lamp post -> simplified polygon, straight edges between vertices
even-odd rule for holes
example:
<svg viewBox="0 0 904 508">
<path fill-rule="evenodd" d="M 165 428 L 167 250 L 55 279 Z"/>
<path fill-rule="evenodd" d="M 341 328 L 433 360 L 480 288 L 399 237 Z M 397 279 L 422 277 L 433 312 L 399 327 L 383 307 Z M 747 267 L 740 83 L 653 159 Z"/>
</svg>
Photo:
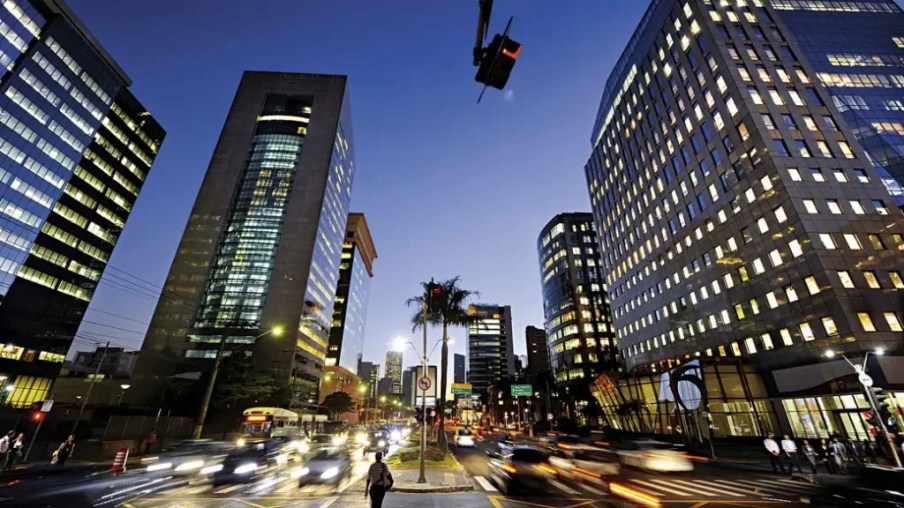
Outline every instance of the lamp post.
<svg viewBox="0 0 904 508">
<path fill-rule="evenodd" d="M 358 390 L 360 395 L 364 406 L 364 424 L 367 425 L 367 399 L 365 396 L 366 391 L 366 387 L 364 384 L 360 384 Z"/>
<path fill-rule="evenodd" d="M 200 439 L 216 381 L 223 354 L 226 351 L 225 346 L 230 335 L 227 331 L 221 339 L 219 345 L 215 359 L 213 369 L 210 376 L 201 408 L 198 419 L 193 431 L 193 439 Z M 281 336 L 283 332 L 282 327 L 276 326 L 254 337 L 250 343 L 253 345 L 256 340 L 267 335 L 272 334 L 277 337 Z M 237 345 L 229 350 L 230 352 L 248 344 L 243 343 Z"/>
<path fill-rule="evenodd" d="M 124 383 L 120 385 L 121 391 L 119 395 L 117 406 L 121 406 L 123 397 L 127 389 L 128 390 L 131 386 L 132 385 L 125 383 Z"/>
<path fill-rule="evenodd" d="M 427 483 L 425 472 L 426 432 L 427 423 L 426 402 L 426 390 L 421 390 L 422 394 L 422 408 L 421 439 L 419 469 L 419 476 L 417 483 Z M 427 300 L 425 296 L 423 300 L 423 354 L 422 358 L 423 368 L 423 375 L 428 376 L 427 328 Z M 412 342 L 402 340 L 395 341 L 394 348 L 395 351 L 400 352 L 405 349 L 406 345 L 410 346 L 419 357 L 422 356 Z M 434 345 L 434 349 L 443 340 L 441 339 Z"/>
<path fill-rule="evenodd" d="M 893 462 L 897 468 L 902 468 L 902 463 L 901 458 L 898 452 L 897 446 L 893 438 L 888 431 L 879 409 L 878 404 L 873 395 L 872 389 L 873 381 L 866 371 L 867 363 L 870 353 L 868 350 L 865 354 L 862 366 L 855 364 L 842 353 L 837 353 L 833 350 L 827 350 L 824 354 L 825 357 L 831 359 L 839 356 L 845 360 L 854 370 L 858 375 L 858 379 L 865 391 L 866 395 L 874 416 L 879 424 L 879 428 L 888 443 Z M 884 355 L 885 351 L 883 348 L 878 348 L 872 353 L 878 356 Z"/>
</svg>

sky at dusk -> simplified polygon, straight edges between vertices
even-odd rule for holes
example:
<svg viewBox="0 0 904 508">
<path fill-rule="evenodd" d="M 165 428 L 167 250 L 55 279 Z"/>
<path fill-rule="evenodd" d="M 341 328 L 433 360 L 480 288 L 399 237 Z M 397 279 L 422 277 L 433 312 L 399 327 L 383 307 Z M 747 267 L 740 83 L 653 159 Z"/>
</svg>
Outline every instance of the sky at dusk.
<svg viewBox="0 0 904 508">
<path fill-rule="evenodd" d="M 509 15 L 515 15 L 512 37 L 525 45 L 505 93 L 490 89 L 479 106 L 471 58 L 479 0 L 269 0 L 245 1 L 223 0 L 68 0 L 73 10 L 133 79 L 132 92 L 169 132 L 112 258 L 111 266 L 94 298 L 80 333 L 138 350 L 156 303 L 154 298 L 123 290 L 123 271 L 162 287 L 243 70 L 348 74 L 357 171 L 350 210 L 366 213 L 377 251 L 368 309 L 364 358 L 381 363 L 394 337 L 412 337 L 406 299 L 418 293 L 418 281 L 461 275 L 464 287 L 481 292 L 479 301 L 512 306 L 516 353 L 525 354 L 524 327 L 544 325 L 536 244 L 540 229 L 557 213 L 590 210 L 582 168 L 590 152 L 590 133 L 605 80 L 648 3 L 636 0 L 496 0 L 490 33 L 501 32 Z M 453 352 L 464 353 L 466 332 L 453 329 Z M 417 362 L 409 349 L 404 365 Z M 82 338 L 76 347 L 88 348 Z"/>
</svg>

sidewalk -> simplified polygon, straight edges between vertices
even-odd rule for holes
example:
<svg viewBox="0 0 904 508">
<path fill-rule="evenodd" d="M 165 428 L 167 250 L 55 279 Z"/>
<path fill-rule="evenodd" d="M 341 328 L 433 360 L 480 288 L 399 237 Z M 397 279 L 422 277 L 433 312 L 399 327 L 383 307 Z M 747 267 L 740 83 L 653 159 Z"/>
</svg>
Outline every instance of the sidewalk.
<svg viewBox="0 0 904 508">
<path fill-rule="evenodd" d="M 445 467 L 425 468 L 426 483 L 417 483 L 419 476 L 419 469 L 390 469 L 394 480 L 393 492 L 408 493 L 440 493 L 473 491 L 473 484 L 469 476 L 459 463 L 456 468 Z M 349 487 L 349 491 L 363 493 L 366 482 L 366 476 Z"/>
</svg>

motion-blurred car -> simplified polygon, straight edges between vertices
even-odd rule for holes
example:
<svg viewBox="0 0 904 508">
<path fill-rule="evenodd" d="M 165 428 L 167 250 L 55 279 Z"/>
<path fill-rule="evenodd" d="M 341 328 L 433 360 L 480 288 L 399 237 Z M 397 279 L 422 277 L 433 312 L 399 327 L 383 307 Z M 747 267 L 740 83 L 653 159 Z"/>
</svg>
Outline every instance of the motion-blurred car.
<svg viewBox="0 0 904 508">
<path fill-rule="evenodd" d="M 204 475 L 209 475 L 213 484 L 218 485 L 233 483 L 245 483 L 284 466 L 287 462 L 288 453 L 285 443 L 279 440 L 271 439 L 271 440 L 249 443 L 227 455 L 220 464 L 202 468 L 200 472 Z"/>
<path fill-rule="evenodd" d="M 470 430 L 462 428 L 457 431 L 454 438 L 454 442 L 457 447 L 475 447 L 476 445 L 473 434 Z"/>
<path fill-rule="evenodd" d="M 621 443 L 617 452 L 622 465 L 650 471 L 666 473 L 671 472 L 686 472 L 693 471 L 694 465 L 687 455 L 681 451 L 674 449 L 674 445 L 664 442 L 652 440 L 639 440 Z"/>
<path fill-rule="evenodd" d="M 301 469 L 292 475 L 298 477 L 299 487 L 309 484 L 337 484 L 351 475 L 352 467 L 352 460 L 347 449 L 343 447 L 321 449 L 309 458 Z"/>
<path fill-rule="evenodd" d="M 608 475 L 618 475 L 620 471 L 619 456 L 613 451 L 586 445 L 578 444 L 571 445 L 563 443 L 554 448 L 549 459 L 560 475 L 579 480 L 597 481 Z"/>
<path fill-rule="evenodd" d="M 521 494 L 523 492 L 546 492 L 550 490 L 550 481 L 558 476 L 554 467 L 549 463 L 549 454 L 541 449 L 527 446 L 514 446 L 509 453 L 491 453 L 488 464 L 490 480 L 494 482 L 504 494 L 509 495 Z"/>
<path fill-rule="evenodd" d="M 163 449 L 159 454 L 142 458 L 141 463 L 146 472 L 180 476 L 184 476 L 196 474 L 205 467 L 220 463 L 230 450 L 232 446 L 227 443 L 204 439 L 206 440 L 191 440 L 181 441 Z"/>
<path fill-rule="evenodd" d="M 389 452 L 390 440 L 389 432 L 381 430 L 370 431 L 367 438 L 367 442 L 364 447 L 365 451 L 370 452 L 382 451 L 385 455 Z"/>
<path fill-rule="evenodd" d="M 901 490 L 904 483 L 904 471 L 882 466 L 868 464 L 864 468 L 854 471 L 849 475 L 828 475 L 820 478 L 820 483 L 824 488 L 811 495 L 800 497 L 801 503 L 818 507 L 844 507 L 861 506 L 873 508 L 904 508 L 904 494 Z"/>
</svg>

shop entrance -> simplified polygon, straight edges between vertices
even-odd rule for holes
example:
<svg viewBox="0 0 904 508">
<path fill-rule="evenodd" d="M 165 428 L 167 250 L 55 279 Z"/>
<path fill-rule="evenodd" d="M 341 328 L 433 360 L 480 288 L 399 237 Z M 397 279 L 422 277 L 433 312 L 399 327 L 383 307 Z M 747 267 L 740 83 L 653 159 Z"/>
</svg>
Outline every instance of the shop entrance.
<svg viewBox="0 0 904 508">
<path fill-rule="evenodd" d="M 833 410 L 832 414 L 836 424 L 836 428 L 840 429 L 846 437 L 859 441 L 866 439 L 873 440 L 873 436 L 869 432 L 870 425 L 865 420 L 861 410 Z"/>
</svg>

